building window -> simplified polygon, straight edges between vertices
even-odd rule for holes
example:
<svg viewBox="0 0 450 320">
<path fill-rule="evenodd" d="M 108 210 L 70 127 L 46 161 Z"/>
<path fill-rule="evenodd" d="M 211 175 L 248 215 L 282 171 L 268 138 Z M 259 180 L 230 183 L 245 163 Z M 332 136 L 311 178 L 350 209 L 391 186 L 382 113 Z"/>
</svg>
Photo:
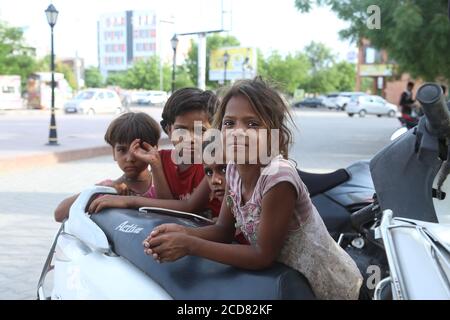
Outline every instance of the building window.
<svg viewBox="0 0 450 320">
<path fill-rule="evenodd" d="M 150 32 L 151 37 L 154 38 L 156 37 L 156 30 L 154 29 L 153 28 Z"/>
<path fill-rule="evenodd" d="M 374 49 L 376 48 L 370 47 L 366 47 L 364 51 L 364 63 L 367 64 L 378 64 L 382 63 L 382 58 L 381 51 Z"/>
</svg>

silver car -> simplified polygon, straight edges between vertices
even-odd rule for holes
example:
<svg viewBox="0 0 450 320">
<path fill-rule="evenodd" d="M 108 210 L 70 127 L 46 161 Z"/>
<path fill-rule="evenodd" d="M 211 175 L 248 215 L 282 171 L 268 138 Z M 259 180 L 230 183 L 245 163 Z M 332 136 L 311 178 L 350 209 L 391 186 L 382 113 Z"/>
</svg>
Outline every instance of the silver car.
<svg viewBox="0 0 450 320">
<path fill-rule="evenodd" d="M 396 116 L 398 110 L 396 105 L 390 103 L 381 97 L 374 95 L 363 95 L 359 96 L 353 96 L 348 103 L 346 109 L 347 113 L 351 118 L 354 114 L 358 114 L 361 118 L 368 114 L 376 115 L 380 117 L 384 115 L 391 117 Z"/>
</svg>

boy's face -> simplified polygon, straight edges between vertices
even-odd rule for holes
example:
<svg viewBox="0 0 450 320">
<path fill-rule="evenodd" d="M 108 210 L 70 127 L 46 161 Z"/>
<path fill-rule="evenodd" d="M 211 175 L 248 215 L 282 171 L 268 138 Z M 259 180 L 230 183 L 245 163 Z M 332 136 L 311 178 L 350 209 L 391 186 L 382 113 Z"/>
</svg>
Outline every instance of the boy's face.
<svg viewBox="0 0 450 320">
<path fill-rule="evenodd" d="M 131 146 L 127 144 L 121 144 L 119 143 L 114 145 L 113 152 L 113 156 L 115 161 L 117 161 L 119 167 L 124 173 L 127 178 L 134 179 L 138 177 L 140 173 L 148 168 L 148 164 L 135 158 L 129 148 Z"/>
<path fill-rule="evenodd" d="M 216 198 L 222 202 L 224 197 L 226 181 L 225 176 L 227 164 L 204 164 L 204 171 L 213 197 Z"/>
<path fill-rule="evenodd" d="M 194 131 L 194 122 L 200 122 L 202 126 L 202 134 L 211 127 L 208 117 L 207 112 L 200 110 L 195 110 L 193 111 L 189 111 L 177 116 L 175 120 L 174 124 L 169 127 L 168 135 L 171 140 L 173 135 L 178 130 L 182 130 L 189 133 L 190 139 L 190 143 L 186 143 L 183 147 L 183 153 L 190 153 L 191 155 L 192 163 L 194 163 L 194 143 L 196 140 L 201 149 L 202 140 L 202 136 L 195 136 Z M 173 142 L 175 147 L 179 143 L 183 142 Z"/>
</svg>

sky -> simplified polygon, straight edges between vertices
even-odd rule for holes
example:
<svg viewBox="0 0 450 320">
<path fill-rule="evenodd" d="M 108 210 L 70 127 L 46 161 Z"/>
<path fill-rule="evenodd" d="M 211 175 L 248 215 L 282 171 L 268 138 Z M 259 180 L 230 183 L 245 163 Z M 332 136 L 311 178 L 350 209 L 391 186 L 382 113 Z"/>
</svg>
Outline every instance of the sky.
<svg viewBox="0 0 450 320">
<path fill-rule="evenodd" d="M 50 30 L 44 11 L 51 2 L 59 12 L 58 20 L 54 30 L 55 55 L 61 57 L 73 57 L 78 56 L 85 59 L 85 66 L 97 66 L 97 20 L 101 14 L 131 10 L 150 9 L 160 13 L 160 19 L 174 23 L 161 23 L 163 39 L 167 38 L 164 49 L 170 52 L 170 39 L 174 32 L 180 33 L 221 29 L 223 19 L 224 28 L 231 29 L 226 34 L 235 36 L 243 46 L 253 46 L 261 49 L 266 56 L 274 49 L 284 54 L 301 50 L 312 41 L 322 42 L 331 48 L 342 59 L 346 59 L 349 52 L 356 51 L 355 46 L 339 39 L 338 31 L 346 27 L 346 23 L 338 19 L 329 8 L 316 8 L 308 14 L 300 14 L 294 6 L 294 0 L 52 0 L 0 0 L 0 19 L 7 22 L 12 26 L 24 28 L 27 42 L 32 46 L 37 48 L 37 54 L 41 56 L 50 53 Z M 186 35 L 183 40 L 188 41 L 191 37 Z M 224 14 L 221 18 L 222 2 Z"/>
</svg>

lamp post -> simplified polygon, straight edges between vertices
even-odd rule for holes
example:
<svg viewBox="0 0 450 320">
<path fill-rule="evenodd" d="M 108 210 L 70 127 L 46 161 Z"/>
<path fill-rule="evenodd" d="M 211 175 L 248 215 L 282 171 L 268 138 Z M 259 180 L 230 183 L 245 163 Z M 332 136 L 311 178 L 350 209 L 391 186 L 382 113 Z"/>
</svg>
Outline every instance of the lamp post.
<svg viewBox="0 0 450 320">
<path fill-rule="evenodd" d="M 223 56 L 224 68 L 224 85 L 226 85 L 226 75 L 228 62 L 230 57 L 227 51 L 226 51 Z"/>
<path fill-rule="evenodd" d="M 175 90 L 175 79 L 176 61 L 176 54 L 177 46 L 179 41 L 176 34 L 175 33 L 171 40 L 171 44 L 173 51 L 173 60 L 172 79 L 172 94 Z"/>
<path fill-rule="evenodd" d="M 55 116 L 55 96 L 54 91 L 55 87 L 54 72 L 55 67 L 54 62 L 54 55 L 53 28 L 57 22 L 58 12 L 54 6 L 51 3 L 45 11 L 47 18 L 47 20 L 51 28 L 51 116 L 49 132 L 49 140 L 47 145 L 54 146 L 58 145 L 57 136 L 57 132 Z"/>
</svg>

